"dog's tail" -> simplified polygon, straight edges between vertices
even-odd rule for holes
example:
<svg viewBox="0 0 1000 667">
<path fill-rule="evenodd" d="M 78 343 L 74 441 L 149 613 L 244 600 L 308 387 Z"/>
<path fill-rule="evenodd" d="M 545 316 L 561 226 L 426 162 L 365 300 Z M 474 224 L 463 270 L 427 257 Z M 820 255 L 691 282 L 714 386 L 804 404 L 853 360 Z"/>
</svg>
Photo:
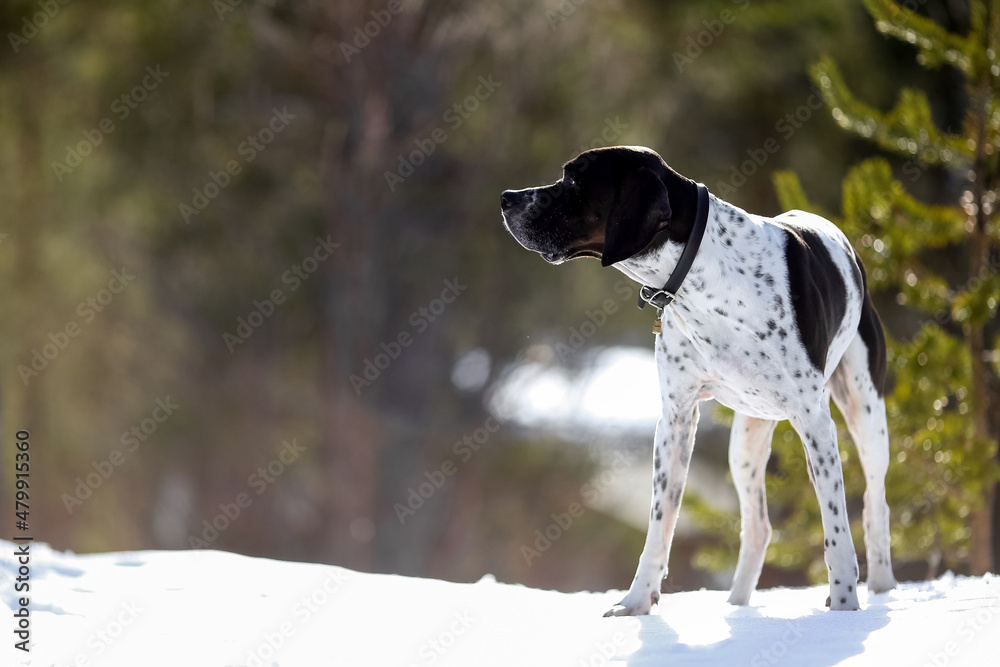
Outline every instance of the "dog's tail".
<svg viewBox="0 0 1000 667">
<path fill-rule="evenodd" d="M 884 389 L 886 370 L 886 348 L 885 337 L 882 322 L 873 304 L 867 285 L 867 278 L 864 265 L 855 251 L 854 256 L 861 276 L 863 299 L 861 316 L 858 328 L 859 333 L 867 349 L 869 370 L 872 380 L 880 397 L 884 395 Z"/>
</svg>

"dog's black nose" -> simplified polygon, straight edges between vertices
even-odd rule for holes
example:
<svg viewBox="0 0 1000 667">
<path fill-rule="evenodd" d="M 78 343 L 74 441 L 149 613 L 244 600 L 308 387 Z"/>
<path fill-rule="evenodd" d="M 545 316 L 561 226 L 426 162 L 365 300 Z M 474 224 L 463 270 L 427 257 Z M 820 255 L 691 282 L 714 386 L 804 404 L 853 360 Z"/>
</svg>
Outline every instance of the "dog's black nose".
<svg viewBox="0 0 1000 667">
<path fill-rule="evenodd" d="M 509 191 L 504 191 L 501 196 L 501 208 L 504 210 L 508 209 L 515 204 L 516 197 L 516 193 Z"/>
</svg>

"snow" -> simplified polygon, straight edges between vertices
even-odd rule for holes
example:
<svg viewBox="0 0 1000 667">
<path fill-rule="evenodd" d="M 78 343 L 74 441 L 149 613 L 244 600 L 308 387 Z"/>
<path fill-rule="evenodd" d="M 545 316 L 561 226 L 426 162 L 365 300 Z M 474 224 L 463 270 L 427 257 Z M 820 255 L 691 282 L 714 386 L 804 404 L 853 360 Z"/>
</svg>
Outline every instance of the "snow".
<svg viewBox="0 0 1000 667">
<path fill-rule="evenodd" d="M 153 551 L 79 555 L 58 552 L 38 543 L 31 546 L 31 653 L 13 649 L 14 580 L 18 568 L 14 544 L 0 541 L 0 597 L 3 665 L 201 665 L 226 667 L 333 665 L 409 666 L 452 665 L 565 665 L 575 667 L 610 665 L 791 665 L 800 666 L 857 665 L 974 666 L 997 665 L 1000 652 L 1000 578 L 989 575 L 977 578 L 946 575 L 932 582 L 908 583 L 887 594 L 869 596 L 862 585 L 860 612 L 831 612 L 824 608 L 826 586 L 758 591 L 747 608 L 728 606 L 724 590 L 666 594 L 652 616 L 636 618 L 602 618 L 602 613 L 621 598 L 621 591 L 569 594 L 498 583 L 489 577 L 472 584 L 357 572 L 338 567 L 254 558 L 218 551 Z"/>
<path fill-rule="evenodd" d="M 583 370 L 573 370 L 557 363 L 558 355 L 549 345 L 535 345 L 526 352 L 527 361 L 516 366 L 496 388 L 490 407 L 503 420 L 513 419 L 527 426 L 552 428 L 570 426 L 582 426 L 591 429 L 623 428 L 651 434 L 662 410 L 656 366 L 652 349 L 624 346 L 600 348 L 585 353 Z"/>
</svg>

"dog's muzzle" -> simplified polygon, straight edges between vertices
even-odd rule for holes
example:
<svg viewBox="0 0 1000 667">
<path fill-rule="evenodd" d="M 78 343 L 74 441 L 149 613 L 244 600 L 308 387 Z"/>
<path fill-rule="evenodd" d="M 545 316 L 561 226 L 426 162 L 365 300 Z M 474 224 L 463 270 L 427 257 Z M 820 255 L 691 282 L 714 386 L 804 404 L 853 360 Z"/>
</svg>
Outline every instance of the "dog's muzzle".
<svg viewBox="0 0 1000 667">
<path fill-rule="evenodd" d="M 536 252 L 541 251 L 531 240 L 532 234 L 528 227 L 526 218 L 530 205 L 534 203 L 534 193 L 531 189 L 518 191 L 510 190 L 504 191 L 501 195 L 501 209 L 505 226 L 518 242 L 527 249 Z"/>
</svg>

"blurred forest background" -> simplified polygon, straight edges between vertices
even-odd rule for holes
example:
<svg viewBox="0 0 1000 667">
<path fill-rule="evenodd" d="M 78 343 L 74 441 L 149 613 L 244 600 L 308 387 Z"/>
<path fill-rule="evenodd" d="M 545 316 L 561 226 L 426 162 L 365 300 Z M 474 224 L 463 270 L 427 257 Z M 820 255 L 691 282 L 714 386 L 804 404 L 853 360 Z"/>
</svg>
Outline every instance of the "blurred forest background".
<svg viewBox="0 0 1000 667">
<path fill-rule="evenodd" d="M 985 110 L 991 142 L 1000 123 L 992 95 L 998 73 L 992 50 L 964 70 L 961 58 L 931 58 L 920 34 L 882 35 L 862 2 L 571 0 L 561 2 L 192 0 L 155 2 L 10 0 L 0 10 L 0 308 L 2 503 L 10 503 L 14 433 L 27 428 L 32 442 L 31 522 L 36 539 L 77 551 L 206 548 L 464 581 L 492 572 L 501 580 L 569 590 L 627 587 L 642 547 L 648 501 L 653 420 L 613 418 L 631 405 L 630 377 L 656 402 L 649 312 L 634 309 L 634 285 L 591 260 L 554 268 L 518 246 L 500 224 L 499 193 L 558 179 L 560 165 L 584 149 L 608 143 L 649 145 L 680 172 L 751 212 L 776 215 L 789 202 L 830 212 L 849 232 L 869 267 L 887 262 L 873 294 L 894 343 L 891 380 L 893 546 L 900 578 L 922 578 L 943 569 L 996 571 L 996 417 L 994 238 L 990 206 L 997 183 L 968 174 L 996 174 L 992 152 L 967 143 L 971 107 Z M 682 533 L 676 543 L 667 590 L 727 585 L 737 552 L 739 526 L 726 466 L 727 431 L 704 410 Z M 775 534 L 761 586 L 825 577 L 816 504 L 795 435 L 780 430 L 768 474 Z M 921 134 L 932 120 L 957 148 L 952 160 L 887 152 L 861 110 L 821 81 L 834 75 L 873 110 L 891 110 L 904 86 L 926 92 L 892 127 Z M 997 17 L 956 0 L 929 0 L 908 6 L 958 36 Z M 916 200 L 957 210 L 907 208 L 903 197 L 861 208 L 842 180 L 851 173 L 864 184 L 902 178 Z M 559 402 L 595 377 L 619 383 L 585 402 L 582 416 Z M 861 472 L 844 437 L 852 515 L 860 528 Z M 641 363 L 624 376 L 600 365 L 610 351 Z M 971 306 L 961 284 L 980 268 L 988 273 Z M 963 307 L 976 312 L 973 324 L 952 316 Z"/>
</svg>

